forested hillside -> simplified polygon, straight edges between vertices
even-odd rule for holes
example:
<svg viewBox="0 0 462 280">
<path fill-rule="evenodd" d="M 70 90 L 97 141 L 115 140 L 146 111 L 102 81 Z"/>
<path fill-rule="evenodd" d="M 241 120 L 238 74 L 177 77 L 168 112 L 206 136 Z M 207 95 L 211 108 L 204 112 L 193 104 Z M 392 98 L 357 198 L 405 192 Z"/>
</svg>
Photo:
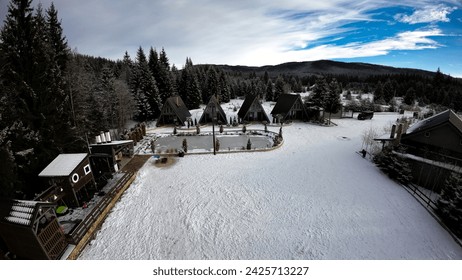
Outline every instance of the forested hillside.
<svg viewBox="0 0 462 280">
<path fill-rule="evenodd" d="M 135 55 L 127 53 L 117 61 L 77 53 L 68 45 L 57 10 L 54 6 L 32 9 L 32 0 L 11 0 L 7 14 L 0 31 L 0 163 L 0 197 L 15 197 L 30 198 L 40 191 L 44 182 L 37 181 L 37 175 L 57 154 L 65 152 L 86 152 L 88 141 L 101 131 L 111 129 L 122 132 L 130 121 L 152 121 L 158 117 L 164 101 L 172 95 L 180 95 L 189 109 L 195 109 L 207 102 L 212 95 L 216 95 L 221 102 L 227 102 L 231 99 L 256 94 L 267 100 L 276 100 L 280 93 L 314 91 L 318 98 L 334 88 L 336 94 L 345 93 L 375 93 L 375 102 L 383 104 L 392 104 L 395 97 L 403 97 L 407 104 L 436 104 L 462 111 L 462 81 L 438 72 L 434 73 L 415 69 L 402 69 L 366 64 L 347 64 L 329 61 L 290 63 L 274 66 L 255 67 L 212 65 L 194 65 L 191 58 L 187 57 L 180 69 L 170 64 L 166 50 L 152 47 L 147 51 L 140 47 Z M 332 86 L 325 87 L 313 86 L 321 82 Z"/>
</svg>

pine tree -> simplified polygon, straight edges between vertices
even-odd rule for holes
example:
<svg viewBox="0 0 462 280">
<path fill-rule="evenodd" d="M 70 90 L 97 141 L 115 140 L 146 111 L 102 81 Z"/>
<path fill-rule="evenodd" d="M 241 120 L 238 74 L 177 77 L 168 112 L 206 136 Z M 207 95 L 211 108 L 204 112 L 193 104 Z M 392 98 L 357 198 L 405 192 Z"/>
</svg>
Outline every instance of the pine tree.
<svg viewBox="0 0 462 280">
<path fill-rule="evenodd" d="M 70 123 L 69 93 L 66 89 L 64 71 L 69 58 L 67 54 L 67 45 L 57 18 L 57 13 L 53 6 L 49 10 L 46 18 L 40 5 L 34 14 L 30 1 L 24 0 L 12 0 L 9 6 L 8 13 L 0 33 L 0 53 L 2 65 L 0 72 L 0 79 L 2 83 L 2 90 L 8 93 L 2 96 L 1 111 L 7 111 L 8 115 L 2 115 L 1 126 L 9 131 L 7 138 L 2 141 L 9 146 L 8 150 L 14 155 L 18 168 L 14 168 L 16 180 L 15 187 L 23 189 L 30 194 L 40 190 L 32 188 L 38 187 L 35 179 L 40 170 L 60 152 L 74 150 L 83 143 L 78 142 Z"/>
<path fill-rule="evenodd" d="M 274 97 L 273 99 L 274 93 L 274 88 L 273 84 L 271 80 L 268 80 L 266 88 L 266 93 L 265 97 L 266 101 L 274 101 Z"/>
<path fill-rule="evenodd" d="M 317 106 L 323 108 L 325 108 L 326 104 L 326 95 L 328 94 L 329 90 L 329 86 L 325 78 L 321 77 L 316 80 L 315 88 L 314 86 L 313 94 L 310 97 L 309 101 L 314 105 L 312 106 Z"/>
<path fill-rule="evenodd" d="M 220 103 L 221 101 L 221 92 L 219 84 L 219 78 L 216 71 L 214 67 L 210 67 L 208 71 L 207 72 L 207 91 L 202 97 L 205 102 L 210 99 L 213 94 L 216 98 L 217 98 Z"/>
<path fill-rule="evenodd" d="M 140 46 L 137 52 L 137 62 L 134 67 L 131 79 L 131 89 L 137 105 L 136 119 L 143 121 L 146 120 L 151 120 L 155 118 L 159 115 L 162 104 L 156 82 L 151 72 L 145 55 L 143 50 Z"/>
<path fill-rule="evenodd" d="M 273 100 L 276 102 L 279 96 L 280 95 L 285 93 L 285 92 L 284 88 L 285 84 L 283 79 L 282 76 L 279 76 L 276 81 L 275 86 L 274 96 Z"/>
<path fill-rule="evenodd" d="M 396 89 L 390 79 L 389 79 L 384 83 L 383 88 L 383 93 L 384 101 L 388 104 L 395 96 Z"/>
<path fill-rule="evenodd" d="M 149 52 L 148 61 L 149 68 L 151 72 L 155 78 L 158 77 L 159 73 L 158 72 L 159 67 L 158 66 L 159 60 L 157 52 L 153 47 L 151 47 Z"/>
<path fill-rule="evenodd" d="M 231 97 L 230 90 L 227 78 L 224 72 L 221 71 L 220 73 L 219 84 L 221 95 L 221 102 L 226 103 L 230 101 L 230 95 Z"/>
<path fill-rule="evenodd" d="M 333 79 L 329 85 L 327 95 L 325 95 L 324 106 L 325 110 L 330 113 L 329 114 L 329 124 L 330 122 L 332 113 L 337 113 L 341 108 L 341 106 L 340 95 L 342 91 L 336 79 Z"/>
<path fill-rule="evenodd" d="M 197 109 L 203 103 L 202 100 L 201 92 L 197 78 L 191 59 L 187 58 L 185 66 L 181 73 L 181 78 L 179 86 L 179 91 L 180 97 L 184 100 L 185 104 L 188 109 Z"/>
<path fill-rule="evenodd" d="M 416 97 L 416 93 L 414 89 L 415 88 L 410 87 L 407 91 L 404 97 L 404 100 L 405 104 L 409 105 L 413 105 L 415 101 Z"/>
<path fill-rule="evenodd" d="M 453 172 L 446 180 L 442 188 L 441 196 L 437 203 L 438 209 L 438 213 L 442 218 L 449 228 L 455 232 L 458 237 L 462 237 L 462 178 L 460 174 Z"/>
<path fill-rule="evenodd" d="M 49 41 L 51 45 L 52 54 L 58 65 L 61 71 L 64 72 L 68 63 L 70 54 L 67 42 L 62 30 L 61 23 L 58 18 L 58 13 L 55 7 L 53 1 L 47 11 L 46 23 L 47 21 L 47 30 Z"/>
<path fill-rule="evenodd" d="M 173 83 L 171 78 L 169 60 L 163 47 L 158 59 L 157 56 L 157 52 L 151 48 L 149 60 L 150 69 L 156 81 L 159 91 L 162 103 L 164 103 L 166 99 L 172 96 L 174 92 Z"/>
<path fill-rule="evenodd" d="M 263 80 L 264 84 L 269 84 L 267 83 L 271 80 L 270 79 L 269 75 L 267 71 L 264 72 Z"/>
</svg>

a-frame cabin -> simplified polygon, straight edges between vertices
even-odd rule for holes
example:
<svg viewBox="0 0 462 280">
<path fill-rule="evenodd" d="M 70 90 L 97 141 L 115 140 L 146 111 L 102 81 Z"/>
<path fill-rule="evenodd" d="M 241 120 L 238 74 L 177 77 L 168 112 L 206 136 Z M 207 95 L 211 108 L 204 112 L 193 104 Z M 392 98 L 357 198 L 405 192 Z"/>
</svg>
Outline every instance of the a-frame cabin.
<svg viewBox="0 0 462 280">
<path fill-rule="evenodd" d="M 263 107 L 260 102 L 259 97 L 258 95 L 247 95 L 238 113 L 239 118 L 243 121 L 254 122 L 258 121 L 261 122 L 265 121 L 269 123 L 270 123 L 270 120 Z"/>
<path fill-rule="evenodd" d="M 168 98 L 162 108 L 161 113 L 157 122 L 157 126 L 169 124 L 178 125 L 183 126 L 186 121 L 191 117 L 191 115 L 188 109 L 182 99 L 178 96 L 174 96 Z"/>
<path fill-rule="evenodd" d="M 225 113 L 219 103 L 215 95 L 212 95 L 199 121 L 200 125 L 201 124 L 209 123 L 213 121 L 213 116 L 216 115 L 216 122 L 220 124 L 228 124 L 227 118 Z"/>
<path fill-rule="evenodd" d="M 277 102 L 272 111 L 271 110 L 271 115 L 275 118 L 280 122 L 284 122 L 290 120 L 298 120 L 305 121 L 309 119 L 308 114 L 300 95 L 288 94 L 281 94 L 278 98 Z"/>
</svg>

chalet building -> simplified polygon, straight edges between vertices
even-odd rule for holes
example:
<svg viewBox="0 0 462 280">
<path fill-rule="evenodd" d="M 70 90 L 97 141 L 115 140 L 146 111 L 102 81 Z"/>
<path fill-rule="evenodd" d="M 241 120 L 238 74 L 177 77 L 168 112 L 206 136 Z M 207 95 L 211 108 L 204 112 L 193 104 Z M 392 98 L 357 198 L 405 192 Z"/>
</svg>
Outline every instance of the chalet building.
<svg viewBox="0 0 462 280">
<path fill-rule="evenodd" d="M 76 154 L 59 154 L 39 175 L 39 177 L 48 179 L 50 187 L 45 193 L 41 194 L 38 199 L 51 202 L 57 202 L 61 200 L 67 205 L 73 207 L 79 207 L 82 203 L 84 198 L 88 198 L 87 187 L 94 187 L 95 183 L 90 163 L 88 153 L 78 153 Z"/>
<path fill-rule="evenodd" d="M 407 129 L 407 124 L 401 124 L 393 127 L 390 135 L 379 138 L 374 140 L 381 141 L 384 145 L 387 143 L 394 146 L 400 146 L 404 148 L 405 153 L 398 152 L 402 157 L 406 158 L 411 168 L 413 178 L 413 182 L 421 186 L 439 193 L 442 185 L 451 172 L 462 173 L 462 121 L 460 117 L 451 110 L 448 110 L 416 123 Z"/>
<path fill-rule="evenodd" d="M 247 95 L 238 113 L 238 117 L 239 117 L 241 121 L 256 122 L 261 122 L 265 121 L 269 123 L 270 123 L 270 120 L 264 109 L 261 104 L 258 95 Z"/>
<path fill-rule="evenodd" d="M 168 98 L 162 108 L 161 113 L 157 122 L 157 126 L 160 126 L 168 124 L 173 125 L 178 125 L 183 126 L 186 121 L 191 117 L 191 115 L 188 109 L 181 98 L 182 97 L 176 96 Z"/>
<path fill-rule="evenodd" d="M 425 157 L 431 157 L 436 159 L 444 157 L 455 162 L 462 161 L 462 121 L 458 115 L 451 110 L 448 110 L 423 120 L 410 127 L 401 137 L 401 144 L 406 146 L 411 153 L 418 155 L 428 155 Z"/>
<path fill-rule="evenodd" d="M 134 140 L 117 140 L 113 141 L 109 133 L 107 132 L 96 136 L 96 144 L 90 144 L 90 152 L 91 150 L 90 159 L 91 165 L 94 170 L 94 176 L 96 180 L 103 176 L 119 171 L 134 155 Z M 143 133 L 140 127 L 139 135 L 135 141 L 137 141 L 139 137 L 143 138 Z"/>
<path fill-rule="evenodd" d="M 223 124 L 228 124 L 227 118 L 225 113 L 219 103 L 215 95 L 212 95 L 199 121 L 200 125 L 201 124 L 211 123 L 213 119 L 213 116 L 216 116 L 216 123 Z"/>
<path fill-rule="evenodd" d="M 17 200 L 0 201 L 0 235 L 7 247 L 10 253 L 14 254 L 20 259 L 43 260 L 50 260 L 59 259 L 64 252 L 68 245 L 63 232 L 58 222 L 55 212 L 56 204 L 48 202 Z"/>
<path fill-rule="evenodd" d="M 285 122 L 291 120 L 297 120 L 306 121 L 308 120 L 308 116 L 307 112 L 300 95 L 288 94 L 281 94 L 278 98 L 277 102 L 271 112 L 271 114 L 277 122 Z"/>
</svg>

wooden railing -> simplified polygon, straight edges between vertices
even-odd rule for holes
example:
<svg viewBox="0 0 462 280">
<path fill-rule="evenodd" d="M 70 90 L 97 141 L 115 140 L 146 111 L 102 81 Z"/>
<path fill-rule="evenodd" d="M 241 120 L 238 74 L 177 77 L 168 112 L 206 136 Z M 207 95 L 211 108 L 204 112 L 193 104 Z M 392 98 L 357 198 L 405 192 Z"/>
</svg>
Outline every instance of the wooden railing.
<svg viewBox="0 0 462 280">
<path fill-rule="evenodd" d="M 107 193 L 105 195 L 91 211 L 81 222 L 74 230 L 67 235 L 68 242 L 72 244 L 77 244 L 82 238 L 100 215 L 106 207 L 111 201 L 112 199 L 118 192 L 130 179 L 133 175 L 133 173 L 125 173 L 115 186 Z"/>
<path fill-rule="evenodd" d="M 42 229 L 38 235 L 38 238 L 40 241 L 50 259 L 54 260 L 58 258 L 63 252 L 67 245 L 64 235 L 56 218 L 52 219 L 46 227 Z"/>
</svg>

